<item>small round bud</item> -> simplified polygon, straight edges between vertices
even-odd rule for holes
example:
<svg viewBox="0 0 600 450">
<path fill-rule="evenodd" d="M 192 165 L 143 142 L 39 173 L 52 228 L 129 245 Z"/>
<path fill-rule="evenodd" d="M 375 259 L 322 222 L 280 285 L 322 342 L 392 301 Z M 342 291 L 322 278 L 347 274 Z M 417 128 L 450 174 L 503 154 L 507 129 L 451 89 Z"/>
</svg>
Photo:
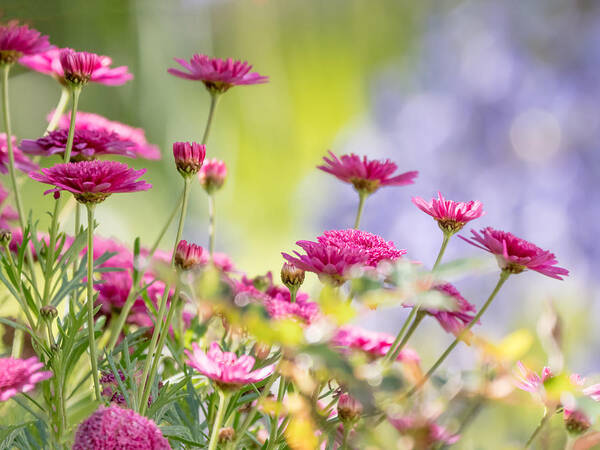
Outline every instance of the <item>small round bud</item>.
<svg viewBox="0 0 600 450">
<path fill-rule="evenodd" d="M 9 244 L 12 238 L 12 232 L 8 229 L 0 229 L 0 244 L 4 246 Z"/>
<path fill-rule="evenodd" d="M 342 422 L 353 422 L 357 420 L 360 416 L 362 414 L 363 408 L 362 404 L 357 400 L 348 394 L 347 393 L 343 393 L 339 396 L 337 408 L 338 416 Z"/>
<path fill-rule="evenodd" d="M 206 146 L 195 142 L 175 142 L 173 145 L 173 153 L 176 166 L 180 174 L 184 177 L 188 177 L 198 173 L 202 166 L 206 155 Z"/>
<path fill-rule="evenodd" d="M 100 68 L 102 64 L 99 56 L 93 53 L 85 52 L 77 52 L 69 48 L 65 48 L 59 53 L 59 58 L 64 74 L 64 78 L 71 86 L 78 87 L 82 86 L 88 83 L 94 71 Z"/>
<path fill-rule="evenodd" d="M 230 442 L 234 440 L 235 434 L 235 430 L 231 427 L 224 427 L 219 430 L 219 432 L 218 439 L 220 443 Z"/>
<path fill-rule="evenodd" d="M 194 244 L 191 244 L 184 240 L 180 240 L 177 246 L 175 256 L 175 263 L 176 267 L 182 270 L 188 270 L 201 264 L 204 260 L 203 255 L 204 251 L 202 247 Z"/>
<path fill-rule="evenodd" d="M 223 185 L 225 181 L 227 173 L 227 168 L 224 162 L 214 158 L 205 161 L 200 170 L 198 175 L 200 183 L 207 193 L 210 194 L 220 189 Z"/>
<path fill-rule="evenodd" d="M 582 434 L 590 428 L 591 424 L 589 419 L 586 414 L 579 410 L 570 410 L 565 408 L 564 413 L 564 417 L 565 425 L 567 430 L 570 434 L 577 435 Z"/>
<path fill-rule="evenodd" d="M 269 355 L 271 351 L 271 346 L 260 342 L 258 342 L 254 344 L 253 349 L 253 353 L 254 355 L 257 359 L 262 360 L 266 359 Z"/>
<path fill-rule="evenodd" d="M 290 290 L 296 288 L 300 287 L 303 283 L 305 278 L 305 271 L 287 262 L 283 264 L 281 271 L 281 279 L 284 285 Z"/>
<path fill-rule="evenodd" d="M 52 305 L 46 305 L 40 308 L 40 313 L 44 319 L 49 320 L 51 320 L 55 318 L 58 314 L 57 308 Z"/>
</svg>

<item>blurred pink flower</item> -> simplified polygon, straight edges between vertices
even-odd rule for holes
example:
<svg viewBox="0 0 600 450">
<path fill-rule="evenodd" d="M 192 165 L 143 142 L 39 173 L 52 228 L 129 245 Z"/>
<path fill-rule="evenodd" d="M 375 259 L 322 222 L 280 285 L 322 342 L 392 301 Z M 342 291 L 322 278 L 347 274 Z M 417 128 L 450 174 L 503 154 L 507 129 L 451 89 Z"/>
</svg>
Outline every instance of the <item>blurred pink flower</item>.
<svg viewBox="0 0 600 450">
<path fill-rule="evenodd" d="M 594 384 L 582 390 L 583 394 L 589 397 L 595 401 L 600 403 L 600 384 Z"/>
<path fill-rule="evenodd" d="M 548 367 L 544 367 L 541 373 L 541 376 L 525 366 L 521 361 L 517 362 L 518 373 L 516 373 L 517 381 L 517 388 L 537 395 L 543 400 L 545 396 L 544 386 L 544 382 L 553 377 L 552 370 Z"/>
<path fill-rule="evenodd" d="M 588 430 L 591 426 L 591 422 L 589 418 L 583 411 L 576 409 L 565 408 L 564 407 L 563 417 L 565 426 L 568 432 L 572 434 L 577 435 L 581 434 Z"/>
<path fill-rule="evenodd" d="M 414 445 L 414 449 L 427 449 L 432 448 L 437 444 L 446 444 L 450 445 L 455 443 L 460 439 L 460 435 L 454 435 L 447 431 L 444 427 L 440 426 L 431 419 L 411 416 L 403 416 L 405 417 L 388 418 L 391 424 L 403 435 L 407 435 L 411 437 L 415 440 Z"/>
<path fill-rule="evenodd" d="M 215 158 L 205 160 L 198 174 L 199 180 L 201 185 L 209 194 L 221 188 L 225 181 L 227 174 L 227 168 L 224 162 Z"/>
<path fill-rule="evenodd" d="M 494 229 L 490 227 L 486 227 L 479 232 L 471 230 L 473 236 L 469 239 L 460 236 L 462 239 L 471 244 L 495 255 L 502 270 L 505 270 L 511 273 L 520 273 L 527 269 L 533 270 L 555 279 L 562 280 L 562 276 L 567 276 L 569 271 L 560 267 L 555 267 L 558 262 L 554 254 L 544 250 L 525 240 L 519 238 L 510 233 Z"/>
<path fill-rule="evenodd" d="M 470 323 L 474 319 L 476 309 L 474 305 L 468 302 L 453 285 L 449 283 L 445 283 L 432 287 L 436 290 L 449 297 L 453 302 L 453 309 L 445 310 L 427 308 L 426 311 L 434 317 L 446 331 L 456 335 L 462 331 L 464 327 Z"/>
<path fill-rule="evenodd" d="M 12 135 L 13 153 L 15 161 L 15 167 L 20 170 L 26 173 L 39 169 L 38 165 L 28 159 L 16 145 L 16 138 Z M 9 157 L 7 144 L 6 133 L 0 133 L 0 173 L 4 174 L 8 173 Z"/>
<path fill-rule="evenodd" d="M 412 202 L 420 209 L 431 216 L 437 221 L 440 228 L 445 232 L 456 233 L 468 222 L 484 215 L 483 206 L 480 201 L 459 202 L 455 202 L 451 200 L 447 200 L 442 196 L 441 192 L 438 192 L 438 199 L 432 199 L 429 203 L 420 197 L 413 197 Z"/>
<path fill-rule="evenodd" d="M 317 303 L 308 301 L 308 294 L 298 292 L 295 303 L 291 303 L 291 296 L 289 291 L 286 287 L 273 285 L 265 291 L 266 297 L 263 303 L 267 312 L 271 318 L 275 319 L 296 318 L 309 325 L 320 316 L 320 309 Z"/>
<path fill-rule="evenodd" d="M 342 181 L 353 184 L 354 188 L 359 192 L 363 192 L 369 194 L 373 193 L 383 186 L 400 186 L 413 184 L 419 172 L 413 171 L 397 175 L 393 175 L 397 169 L 397 165 L 389 159 L 385 160 L 368 160 L 366 156 L 361 157 L 355 154 L 343 155 L 339 158 L 333 153 L 329 151 L 330 158 L 323 156 L 324 164 L 316 168 L 331 174 Z"/>
<path fill-rule="evenodd" d="M 52 372 L 48 371 L 40 371 L 45 365 L 39 361 L 37 357 L 33 357 L 26 359 L 17 359 L 9 357 L 7 358 L 0 358 L 0 402 L 6 401 L 19 393 L 32 391 L 37 383 L 52 377 Z"/>
<path fill-rule="evenodd" d="M 0 228 L 5 229 L 10 229 L 10 225 L 9 222 L 17 221 L 19 217 L 17 211 L 12 208 L 9 204 L 4 204 L 10 194 L 5 190 L 4 186 L 0 183 Z"/>
<path fill-rule="evenodd" d="M 19 25 L 18 21 L 14 20 L 0 26 L 0 63 L 13 64 L 23 55 L 33 55 L 45 51 L 51 47 L 48 40 L 48 36 L 44 35 L 26 25 Z"/>
</svg>

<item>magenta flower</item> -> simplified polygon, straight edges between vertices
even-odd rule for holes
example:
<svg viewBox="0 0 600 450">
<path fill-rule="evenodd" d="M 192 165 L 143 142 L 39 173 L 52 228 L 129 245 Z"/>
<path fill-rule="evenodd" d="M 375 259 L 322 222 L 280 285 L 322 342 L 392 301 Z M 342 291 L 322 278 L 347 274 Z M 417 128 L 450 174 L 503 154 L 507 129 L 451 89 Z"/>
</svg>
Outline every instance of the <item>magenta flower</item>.
<svg viewBox="0 0 600 450">
<path fill-rule="evenodd" d="M 388 418 L 391 424 L 403 435 L 410 436 L 414 440 L 413 444 L 414 448 L 425 449 L 433 448 L 437 444 L 444 444 L 451 445 L 455 443 L 460 439 L 460 435 L 453 435 L 444 428 L 431 419 L 421 417 L 409 416 L 394 418 Z"/>
<path fill-rule="evenodd" d="M 170 450 L 171 446 L 153 421 L 136 413 L 135 411 L 117 406 L 100 406 L 92 415 L 78 426 L 72 450 L 115 450 L 119 449 L 140 450 Z"/>
<path fill-rule="evenodd" d="M 63 190 L 71 192 L 80 203 L 100 203 L 113 193 L 137 192 L 150 189 L 152 185 L 142 180 L 136 180 L 145 173 L 146 169 L 135 170 L 122 163 L 114 161 L 81 161 L 83 162 L 58 164 L 50 168 L 42 169 L 41 173 L 33 172 L 29 176 L 37 181 L 56 186 L 55 188 L 45 191 L 45 195 L 53 191 L 57 195 Z"/>
<path fill-rule="evenodd" d="M 327 157 L 323 157 L 325 164 L 317 167 L 318 169 L 331 174 L 342 181 L 347 183 L 351 183 L 359 193 L 372 194 L 381 187 L 386 186 L 401 186 L 413 184 L 418 172 L 414 171 L 396 175 L 394 173 L 397 169 L 397 165 L 389 159 L 383 160 L 368 160 L 366 156 L 361 159 L 357 154 L 342 155 L 339 159 L 334 153 L 329 151 L 331 159 Z"/>
<path fill-rule="evenodd" d="M 186 350 L 185 352 L 189 359 L 185 362 L 202 374 L 211 379 L 222 389 L 236 389 L 243 385 L 259 382 L 273 373 L 274 369 L 274 365 L 265 367 L 252 371 L 255 361 L 253 357 L 248 355 L 244 355 L 237 357 L 233 352 L 223 352 L 217 342 L 212 342 L 207 353 L 203 352 L 196 342 L 192 344 L 193 352 Z"/>
<path fill-rule="evenodd" d="M 349 350 L 356 350 L 361 351 L 374 358 L 379 358 L 385 356 L 388 352 L 396 337 L 389 334 L 366 330 L 355 326 L 346 325 L 338 329 L 331 342 L 335 346 L 339 347 L 342 352 L 346 352 Z M 399 361 L 419 363 L 420 359 L 418 355 L 414 350 L 404 347 L 396 359 Z"/>
<path fill-rule="evenodd" d="M 10 225 L 9 222 L 16 221 L 19 217 L 17 211 L 13 209 L 10 205 L 4 205 L 4 202 L 8 199 L 9 193 L 5 189 L 0 182 L 0 229 L 9 229 Z"/>
<path fill-rule="evenodd" d="M 215 158 L 204 161 L 204 162 L 198 174 L 198 176 L 200 183 L 207 193 L 211 194 L 222 187 L 225 181 L 227 174 L 227 168 L 224 162 Z"/>
<path fill-rule="evenodd" d="M 19 63 L 31 69 L 44 74 L 52 76 L 62 84 L 66 84 L 65 79 L 65 73 L 61 64 L 60 55 L 64 49 L 53 48 L 45 52 L 30 56 L 25 56 L 19 59 Z M 92 71 L 89 81 L 105 85 L 114 86 L 123 85 L 134 77 L 128 70 L 128 66 L 122 66 L 111 68 L 112 60 L 109 56 L 97 56 L 98 63 Z"/>
<path fill-rule="evenodd" d="M 176 248 L 175 257 L 175 265 L 182 270 L 187 270 L 202 265 L 206 258 L 206 255 L 202 247 L 192 243 L 189 243 L 185 240 L 180 240 Z"/>
<path fill-rule="evenodd" d="M 11 21 L 4 25 L 0 25 L 0 64 L 11 64 L 16 62 L 22 55 L 33 55 L 45 51 L 51 47 L 48 41 L 48 36 L 42 35 L 37 30 L 29 28 L 28 25 L 19 25 L 17 21 Z"/>
<path fill-rule="evenodd" d="M 107 253 L 115 253 L 100 266 L 105 267 L 121 268 L 129 270 L 133 270 L 133 260 L 134 256 L 132 251 L 124 244 L 113 239 L 103 237 L 95 235 L 94 237 L 93 252 L 93 259 L 96 260 Z M 80 254 L 82 259 L 87 252 L 87 245 Z"/>
<path fill-rule="evenodd" d="M 7 358 L 0 358 L 0 402 L 6 401 L 19 393 L 32 391 L 37 383 L 52 377 L 52 372 L 48 371 L 40 371 L 45 365 L 39 361 L 37 357 L 33 357 L 26 359 L 17 359 L 9 357 Z"/>
<path fill-rule="evenodd" d="M 20 149 L 16 147 L 16 138 L 12 135 L 13 151 L 15 162 L 15 167 L 20 170 L 26 173 L 39 169 L 38 165 L 31 161 L 22 153 Z M 8 173 L 9 157 L 6 137 L 6 133 L 0 133 L 0 173 L 4 174 Z"/>
<path fill-rule="evenodd" d="M 185 177 L 196 174 L 202 167 L 206 154 L 206 146 L 195 142 L 175 142 L 173 145 L 173 153 L 177 169 L 181 175 Z"/>
<path fill-rule="evenodd" d="M 288 318 L 297 319 L 306 324 L 310 324 L 321 316 L 319 305 L 317 303 L 308 301 L 308 294 L 302 293 L 297 293 L 295 302 L 291 303 L 291 297 L 289 289 L 281 286 L 271 285 L 265 292 L 266 297 L 263 300 L 263 304 L 270 317 L 276 320 Z"/>
<path fill-rule="evenodd" d="M 570 272 L 564 268 L 556 267 L 558 263 L 554 254 L 544 250 L 525 240 L 519 238 L 510 233 L 494 229 L 490 227 L 485 227 L 479 233 L 472 229 L 472 237 L 469 239 L 459 236 L 465 241 L 473 245 L 489 252 L 495 255 L 498 261 L 500 268 L 510 273 L 520 273 L 527 269 L 536 271 L 552 278 L 562 280 L 562 276 L 567 276 Z"/>
<path fill-rule="evenodd" d="M 71 156 L 71 162 L 90 160 L 96 159 L 97 157 L 110 154 L 114 154 L 132 157 L 136 157 L 135 144 L 131 141 L 114 132 L 98 129 L 95 130 L 75 128 Z M 68 132 L 68 128 L 54 130 L 47 135 L 36 140 L 23 140 L 20 145 L 21 150 L 29 154 L 45 156 L 58 155 L 64 155 L 67 146 Z"/>
<path fill-rule="evenodd" d="M 451 200 L 447 200 L 442 196 L 441 192 L 438 192 L 438 199 L 432 199 L 430 203 L 419 197 L 413 197 L 412 202 L 420 209 L 431 216 L 437 221 L 439 226 L 444 232 L 453 234 L 459 231 L 468 222 L 484 215 L 483 206 L 480 201 L 459 202 L 455 202 Z"/>
<path fill-rule="evenodd" d="M 248 85 L 266 83 L 269 78 L 254 72 L 249 72 L 253 67 L 246 62 L 234 61 L 230 58 L 226 60 L 218 58 L 211 58 L 206 55 L 198 54 L 194 54 L 189 62 L 183 59 L 178 58 L 174 58 L 186 71 L 171 68 L 167 70 L 172 75 L 191 80 L 202 81 L 211 93 L 222 93 L 226 91 L 230 88 L 237 85 Z"/>
</svg>

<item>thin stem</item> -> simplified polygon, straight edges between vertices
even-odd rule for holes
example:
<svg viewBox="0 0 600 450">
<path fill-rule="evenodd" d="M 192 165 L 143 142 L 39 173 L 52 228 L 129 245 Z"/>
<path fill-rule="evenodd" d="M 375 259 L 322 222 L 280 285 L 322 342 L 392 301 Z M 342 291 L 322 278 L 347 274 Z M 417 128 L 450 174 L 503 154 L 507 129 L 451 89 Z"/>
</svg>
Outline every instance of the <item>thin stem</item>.
<svg viewBox="0 0 600 450">
<path fill-rule="evenodd" d="M 217 93 L 211 93 L 211 100 L 209 112 L 201 144 L 205 145 L 207 143 L 213 119 L 218 101 L 221 95 Z"/>
<path fill-rule="evenodd" d="M 362 214 L 365 201 L 368 195 L 367 193 L 360 191 L 358 192 L 359 196 L 359 202 L 356 216 L 354 224 L 354 229 L 358 229 L 359 227 Z"/>
<path fill-rule="evenodd" d="M 449 241 L 452 235 L 453 234 L 449 233 L 444 232 L 444 234 L 443 241 L 436 260 L 432 269 L 433 270 L 435 270 L 440 263 L 442 259 Z"/>
<path fill-rule="evenodd" d="M 403 325 L 396 338 L 388 350 L 388 351 L 384 358 L 384 361 L 391 361 L 390 357 L 393 353 L 394 350 L 402 338 L 406 330 L 411 322 L 418 311 L 418 307 L 414 307 L 405 321 Z"/>
<path fill-rule="evenodd" d="M 422 387 L 462 339 L 466 334 L 479 320 L 491 303 L 510 274 L 509 272 L 503 270 L 500 275 L 499 281 L 489 297 L 483 306 L 473 319 L 460 333 L 429 370 L 425 375 L 406 395 L 406 397 L 410 397 Z"/>
<path fill-rule="evenodd" d="M 175 205 L 168 219 L 151 248 L 149 253 L 148 258 L 152 258 L 155 252 L 167 231 L 177 214 L 180 210 L 183 199 L 183 192 L 178 201 Z"/>
<path fill-rule="evenodd" d="M 279 413 L 277 412 L 273 418 L 271 428 L 268 446 L 267 445 L 267 450 L 273 448 L 278 436 L 277 435 L 279 420 Z M 282 402 L 284 397 L 287 390 L 287 380 L 283 377 L 281 377 L 278 392 L 277 399 L 278 403 Z"/>
<path fill-rule="evenodd" d="M 29 307 L 26 302 L 22 284 L 19 281 L 18 288 L 20 296 L 17 300 L 25 314 L 31 329 L 35 329 L 35 322 L 31 313 Z M 3 244 L 3 247 L 5 252 L 4 254 L 8 261 L 12 270 L 16 267 L 10 249 L 8 242 Z M 15 276 L 20 280 L 20 275 Z"/>
<path fill-rule="evenodd" d="M 348 448 L 348 439 L 351 429 L 351 428 L 348 423 L 344 423 L 343 426 L 343 439 L 341 447 L 344 450 Z"/>
<path fill-rule="evenodd" d="M 95 395 L 98 402 L 101 398 L 101 394 L 99 382 L 98 365 L 98 361 L 94 331 L 94 300 L 93 277 L 93 244 L 94 222 L 94 204 L 87 204 L 88 236 L 87 263 L 87 297 L 88 319 L 88 334 L 91 366 L 94 384 Z"/>
<path fill-rule="evenodd" d="M 410 327 L 395 350 L 393 352 L 390 357 L 390 361 L 395 361 L 398 357 L 406 344 L 425 316 L 425 313 L 421 311 L 418 311 L 414 320 Z"/>
<path fill-rule="evenodd" d="M 540 422 L 527 441 L 524 447 L 526 449 L 528 449 L 531 445 L 537 436 L 542 430 L 545 427 L 551 416 L 551 415 L 546 409 Z"/>
<path fill-rule="evenodd" d="M 219 404 L 212 430 L 208 450 L 214 450 L 217 448 L 219 433 L 225 414 L 230 394 L 220 391 L 219 392 Z"/>
<path fill-rule="evenodd" d="M 70 161 L 74 137 L 76 116 L 79 98 L 81 91 L 81 87 L 71 87 L 72 100 L 71 115 L 70 120 L 70 124 L 64 156 L 64 162 L 66 163 Z"/>
<path fill-rule="evenodd" d="M 23 330 L 19 329 L 15 329 L 14 334 L 11 353 L 11 358 L 20 358 L 22 353 L 24 338 L 24 334 Z"/>
<path fill-rule="evenodd" d="M 214 252 L 215 236 L 216 232 L 215 223 L 215 203 L 214 194 L 212 193 L 208 195 L 209 224 L 209 252 L 211 260 Z"/>
<path fill-rule="evenodd" d="M 68 102 L 70 94 L 69 90 L 64 87 L 61 90 L 61 95 L 58 103 L 55 109 L 51 119 L 45 131 L 44 136 L 55 130 L 61 117 L 63 114 Z"/>
</svg>

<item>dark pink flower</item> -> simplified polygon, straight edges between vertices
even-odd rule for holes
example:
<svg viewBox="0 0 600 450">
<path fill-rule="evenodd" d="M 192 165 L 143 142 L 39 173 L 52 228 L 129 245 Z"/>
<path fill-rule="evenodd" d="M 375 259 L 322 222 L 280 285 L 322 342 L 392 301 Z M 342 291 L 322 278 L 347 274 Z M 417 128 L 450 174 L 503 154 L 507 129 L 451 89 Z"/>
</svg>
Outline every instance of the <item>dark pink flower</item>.
<svg viewBox="0 0 600 450">
<path fill-rule="evenodd" d="M 448 310 L 427 308 L 424 310 L 434 317 L 446 331 L 458 335 L 474 318 L 476 309 L 474 305 L 468 302 L 452 284 L 448 283 L 433 286 L 433 289 L 447 296 L 452 302 L 451 306 Z"/>
<path fill-rule="evenodd" d="M 196 174 L 202 167 L 206 154 L 206 146 L 195 142 L 175 142 L 173 145 L 173 153 L 176 166 L 179 172 L 184 176 L 190 176 Z"/>
<path fill-rule="evenodd" d="M 483 210 L 483 206 L 480 201 L 458 202 L 445 199 L 439 191 L 438 193 L 438 199 L 432 199 L 430 203 L 420 197 L 413 197 L 412 202 L 420 209 L 431 216 L 437 221 L 439 226 L 444 232 L 455 233 L 462 229 L 465 224 L 470 221 L 478 218 L 485 214 Z"/>
<path fill-rule="evenodd" d="M 31 69 L 56 78 L 61 84 L 65 84 L 65 73 L 62 66 L 60 58 L 61 52 L 66 49 L 53 48 L 47 51 L 31 56 L 25 56 L 20 59 L 19 63 Z M 90 76 L 89 81 L 112 86 L 122 85 L 134 77 L 128 70 L 128 66 L 122 66 L 111 68 L 112 60 L 109 56 L 96 55 L 98 63 L 94 67 Z"/>
<path fill-rule="evenodd" d="M 183 59 L 177 58 L 173 59 L 187 71 L 171 68 L 167 70 L 172 75 L 191 80 L 202 81 L 210 92 L 223 93 L 233 86 L 240 85 L 248 85 L 264 83 L 268 82 L 268 77 L 259 74 L 255 72 L 249 72 L 253 67 L 246 62 L 234 61 L 230 58 L 226 60 L 218 58 L 211 58 L 206 55 L 198 54 L 194 54 L 189 62 Z"/>
<path fill-rule="evenodd" d="M 145 169 L 135 170 L 122 163 L 114 161 L 81 161 L 83 162 L 59 164 L 46 169 L 42 169 L 41 173 L 33 172 L 29 176 L 37 181 L 56 186 L 55 188 L 46 191 L 45 195 L 51 192 L 58 193 L 63 190 L 71 192 L 80 203 L 98 203 L 104 200 L 113 193 L 121 193 L 141 191 L 150 189 L 152 185 L 142 180 L 137 179 L 147 171 Z"/>
<path fill-rule="evenodd" d="M 224 162 L 215 158 L 204 161 L 198 175 L 199 181 L 202 186 L 209 194 L 221 188 L 225 181 L 227 173 L 227 168 Z"/>
<path fill-rule="evenodd" d="M 182 270 L 187 270 L 201 265 L 206 257 L 204 250 L 202 247 L 192 243 L 189 243 L 185 240 L 180 240 L 176 248 L 175 257 L 175 265 Z"/>
<path fill-rule="evenodd" d="M 460 437 L 459 435 L 453 435 L 444 428 L 437 424 L 434 420 L 422 417 L 410 416 L 403 416 L 405 417 L 388 418 L 390 422 L 402 435 L 406 435 L 410 437 L 414 440 L 413 444 L 415 449 L 427 449 L 432 448 L 437 444 L 446 444 L 450 445 L 456 443 Z"/>
<path fill-rule="evenodd" d="M 22 55 L 33 55 L 45 51 L 51 47 L 48 41 L 48 36 L 42 35 L 37 30 L 29 28 L 28 25 L 19 25 L 18 22 L 13 20 L 4 25 L 0 25 L 0 64 L 11 64 L 16 62 Z"/>
<path fill-rule="evenodd" d="M 386 186 L 401 186 L 413 184 L 418 172 L 414 171 L 396 175 L 394 173 L 397 169 L 397 165 L 389 159 L 383 160 L 368 160 L 366 156 L 361 159 L 357 154 L 342 155 L 339 159 L 334 153 L 329 150 L 330 158 L 323 157 L 325 164 L 317 167 L 318 169 L 331 174 L 342 181 L 353 184 L 354 188 L 360 193 L 372 194 L 381 187 Z"/>
<path fill-rule="evenodd" d="M 32 391 L 36 384 L 51 377 L 53 372 L 47 371 L 40 371 L 45 365 L 39 361 L 37 357 L 33 357 L 26 359 L 17 359 L 9 357 L 7 358 L 0 358 L 0 402 L 6 401 L 19 393 Z"/>
<path fill-rule="evenodd" d="M 38 165 L 28 159 L 16 145 L 16 138 L 12 135 L 13 152 L 16 168 L 26 173 L 39 169 Z M 8 149 L 7 144 L 6 133 L 0 133 L 0 173 L 4 174 L 8 173 L 9 159 Z"/>
<path fill-rule="evenodd" d="M 187 364 L 214 381 L 216 385 L 224 389 L 236 389 L 240 386 L 261 381 L 273 373 L 274 369 L 273 365 L 261 368 L 253 371 L 255 360 L 252 356 L 244 355 L 238 357 L 235 353 L 222 351 L 220 345 L 216 342 L 212 342 L 207 353 L 203 352 L 196 342 L 192 344 L 193 352 L 186 350 L 185 352 L 188 357 Z"/>
<path fill-rule="evenodd" d="M 558 263 L 554 254 L 548 251 L 544 250 L 525 240 L 519 238 L 510 233 L 494 229 L 490 227 L 486 227 L 479 232 L 472 230 L 472 237 L 469 239 L 459 236 L 465 241 L 473 245 L 489 252 L 495 255 L 498 261 L 500 268 L 511 273 L 520 273 L 527 269 L 536 271 L 553 278 L 562 280 L 562 276 L 567 276 L 570 272 L 564 268 L 556 267 Z"/>
<path fill-rule="evenodd" d="M 92 415 L 78 426 L 72 450 L 115 450 L 119 449 L 140 450 L 170 450 L 171 446 L 153 421 L 136 413 L 135 411 L 115 406 L 106 407 L 101 405 Z"/>
</svg>

